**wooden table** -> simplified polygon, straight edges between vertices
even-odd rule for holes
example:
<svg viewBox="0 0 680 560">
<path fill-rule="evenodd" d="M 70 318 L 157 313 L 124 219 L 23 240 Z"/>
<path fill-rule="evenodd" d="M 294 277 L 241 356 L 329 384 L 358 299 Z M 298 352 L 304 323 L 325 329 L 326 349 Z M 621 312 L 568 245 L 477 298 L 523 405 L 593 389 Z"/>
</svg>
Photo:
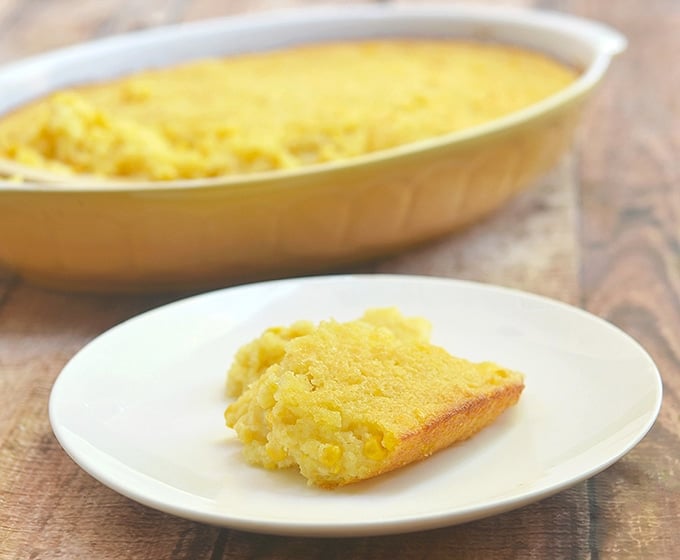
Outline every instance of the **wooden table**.
<svg viewBox="0 0 680 560">
<path fill-rule="evenodd" d="M 553 558 L 680 558 L 680 101 L 680 3 L 673 0 L 594 2 L 583 0 L 514 0 L 514 4 L 533 5 L 600 19 L 625 32 L 631 47 L 616 63 L 590 106 L 575 148 L 548 177 L 494 216 L 464 232 L 355 270 L 435 275 L 485 281 L 519 288 L 573 303 L 611 321 L 638 339 L 656 360 L 665 381 L 664 403 L 656 426 L 631 453 L 599 475 L 553 497 L 512 512 L 464 525 L 425 532 L 374 538 L 312 539 L 257 535 L 190 522 L 140 506 L 96 482 L 69 459 L 52 435 L 47 415 L 48 392 L 61 368 L 83 345 L 116 323 L 180 296 L 96 296 L 55 293 L 31 287 L 6 271 L 0 275 L 0 559 L 258 558 Z M 88 39 L 169 22 L 313 3 L 300 0 L 278 1 L 157 0 L 134 3 L 113 0 L 32 2 L 0 0 L 0 62 Z"/>
</svg>

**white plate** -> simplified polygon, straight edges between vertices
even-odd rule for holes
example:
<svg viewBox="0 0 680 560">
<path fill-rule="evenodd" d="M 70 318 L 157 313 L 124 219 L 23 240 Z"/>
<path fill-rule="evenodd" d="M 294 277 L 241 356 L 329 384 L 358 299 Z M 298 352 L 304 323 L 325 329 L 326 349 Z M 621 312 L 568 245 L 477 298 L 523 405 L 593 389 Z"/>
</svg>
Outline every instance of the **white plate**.
<svg viewBox="0 0 680 560">
<path fill-rule="evenodd" d="M 659 373 L 647 353 L 625 333 L 591 314 L 545 298 L 498 287 L 437 278 L 371 275 L 322 277 L 276 281 L 231 288 L 186 299 L 146 313 L 117 326 L 90 343 L 67 364 L 54 385 L 50 400 L 50 421 L 60 444 L 83 469 L 112 489 L 153 508 L 198 521 L 245 530 L 292 535 L 339 536 L 383 534 L 427 529 L 469 521 L 516 508 L 560 491 L 603 470 L 629 451 L 652 427 L 660 407 L 662 391 Z M 223 422 L 225 372 L 237 348 L 269 326 L 301 319 L 354 319 L 368 307 L 398 305 L 404 313 L 424 316 L 433 322 L 433 340 L 455 354 L 474 360 L 490 359 L 526 373 L 526 388 L 519 404 L 474 438 L 401 470 L 333 492 L 308 487 L 302 476 L 292 471 L 267 471 L 247 465 L 240 456 L 240 444 Z"/>
</svg>

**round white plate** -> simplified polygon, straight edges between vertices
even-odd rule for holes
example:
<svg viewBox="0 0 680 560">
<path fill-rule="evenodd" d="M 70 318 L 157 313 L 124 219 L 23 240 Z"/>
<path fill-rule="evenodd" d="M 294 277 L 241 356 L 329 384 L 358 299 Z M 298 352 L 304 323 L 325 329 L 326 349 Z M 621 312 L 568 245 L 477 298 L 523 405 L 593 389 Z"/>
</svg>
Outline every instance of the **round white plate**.
<svg viewBox="0 0 680 560">
<path fill-rule="evenodd" d="M 650 357 L 633 339 L 609 323 L 574 307 L 533 295 L 493 286 L 431 277 L 372 275 L 315 277 L 252 284 L 196 296 L 153 310 L 119 325 L 92 341 L 67 364 L 52 389 L 49 412 L 53 430 L 64 449 L 81 467 L 104 484 L 138 502 L 175 515 L 212 524 L 252 531 L 291 535 L 330 536 L 374 535 L 427 529 L 464 522 L 513 509 L 545 497 L 598 473 L 627 453 L 651 428 L 659 411 L 662 392 L 660 376 Z M 404 314 L 424 316 L 433 323 L 433 341 L 452 353 L 473 360 L 492 360 L 526 373 L 526 388 L 517 406 L 504 413 L 496 423 L 479 434 L 428 459 L 381 477 L 332 491 L 309 488 L 304 478 L 295 471 L 268 471 L 247 465 L 240 455 L 240 443 L 223 423 L 225 373 L 237 348 L 270 326 L 305 318 L 348 320 L 360 316 L 367 307 L 398 305 Z"/>
</svg>

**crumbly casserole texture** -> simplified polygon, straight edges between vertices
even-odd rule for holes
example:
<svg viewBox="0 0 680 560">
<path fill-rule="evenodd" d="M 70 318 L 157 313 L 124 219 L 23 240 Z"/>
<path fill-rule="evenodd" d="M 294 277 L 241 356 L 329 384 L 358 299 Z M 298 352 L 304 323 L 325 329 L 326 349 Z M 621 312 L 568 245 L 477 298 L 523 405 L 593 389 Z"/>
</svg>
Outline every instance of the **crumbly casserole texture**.
<svg viewBox="0 0 680 560">
<path fill-rule="evenodd" d="M 442 348 L 429 342 L 430 324 L 422 318 L 405 318 L 394 308 L 371 309 L 360 319 L 343 323 L 333 320 L 323 321 L 317 325 L 303 321 L 288 328 L 270 329 L 240 350 L 228 375 L 228 392 L 237 398 L 225 411 L 227 425 L 233 427 L 244 446 L 244 457 L 252 464 L 271 469 L 297 467 L 312 485 L 331 488 L 370 478 L 427 457 L 439 450 L 470 437 L 492 422 L 506 409 L 517 402 L 524 387 L 523 375 L 490 362 L 476 363 L 452 356 Z"/>
<path fill-rule="evenodd" d="M 161 181 L 200 178 L 286 169 L 342 160 L 471 127 L 526 107 L 566 87 L 577 76 L 574 70 L 541 54 L 509 46 L 440 40 L 380 40 L 322 44 L 194 62 L 161 70 L 150 70 L 113 81 L 61 91 L 18 109 L 0 119 L 0 156 L 25 165 L 65 174 L 91 174 L 107 178 Z"/>
</svg>

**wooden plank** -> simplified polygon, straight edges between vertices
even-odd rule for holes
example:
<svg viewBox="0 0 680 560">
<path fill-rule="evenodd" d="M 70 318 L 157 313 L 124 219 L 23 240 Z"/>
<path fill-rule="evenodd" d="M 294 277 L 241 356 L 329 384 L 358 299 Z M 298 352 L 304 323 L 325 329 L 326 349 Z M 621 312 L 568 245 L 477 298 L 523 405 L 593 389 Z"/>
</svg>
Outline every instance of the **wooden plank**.
<svg viewBox="0 0 680 560">
<path fill-rule="evenodd" d="M 648 437 L 633 452 L 594 481 L 593 494 L 598 507 L 597 541 L 605 556 L 620 558 L 667 558 L 678 554 L 677 521 L 680 517 L 680 489 L 675 481 L 680 467 L 680 228 L 680 162 L 676 156 L 680 147 L 680 122 L 675 101 L 680 84 L 680 75 L 674 71 L 680 51 L 680 5 L 676 2 L 662 1 L 645 3 L 644 9 L 633 1 L 617 2 L 617 10 L 608 9 L 601 3 L 575 1 L 566 3 L 571 9 L 608 23 L 621 30 L 629 38 L 629 48 L 615 63 L 605 85 L 597 96 L 586 119 L 579 153 L 582 209 L 582 261 L 583 306 L 626 330 L 647 348 L 658 365 L 664 378 L 665 394 L 659 421 Z"/>
<path fill-rule="evenodd" d="M 666 393 L 659 423 L 636 449 L 605 472 L 560 494 L 517 511 L 457 527 L 389 537 L 345 539 L 306 539 L 255 535 L 186 521 L 136 504 L 98 483 L 74 464 L 60 448 L 49 428 L 47 402 L 51 385 L 66 361 L 90 339 L 126 318 L 173 299 L 168 296 L 74 296 L 38 290 L 5 276 L 0 278 L 0 558 L 324 558 L 592 558 L 672 558 L 680 555 L 680 538 L 675 527 L 680 516 L 680 489 L 675 481 L 680 467 L 680 236 L 680 164 L 677 157 L 680 134 L 676 100 L 680 77 L 674 70 L 680 50 L 680 4 L 671 0 L 592 2 L 584 0 L 544 0 L 537 5 L 601 19 L 623 30 L 631 40 L 630 50 L 619 59 L 588 110 L 577 150 L 538 185 L 477 226 L 397 256 L 351 270 L 440 275 L 496 283 L 532 291 L 584 306 L 627 330 L 648 348 L 664 374 Z M 108 0 L 86 3 L 69 0 L 47 3 L 0 0 L 0 62 L 92 37 L 161 23 L 313 3 L 299 0 L 220 3 L 214 0 L 149 1 L 141 11 L 137 3 Z M 515 0 L 511 4 L 526 5 L 531 1 Z"/>
<path fill-rule="evenodd" d="M 113 6 L 111 2 L 81 2 L 77 0 L 60 0 L 56 2 L 21 2 L 4 23 L 0 35 L 0 62 L 6 62 L 34 54 L 84 41 L 96 35 L 96 30 L 101 21 L 110 16 Z"/>
</svg>

